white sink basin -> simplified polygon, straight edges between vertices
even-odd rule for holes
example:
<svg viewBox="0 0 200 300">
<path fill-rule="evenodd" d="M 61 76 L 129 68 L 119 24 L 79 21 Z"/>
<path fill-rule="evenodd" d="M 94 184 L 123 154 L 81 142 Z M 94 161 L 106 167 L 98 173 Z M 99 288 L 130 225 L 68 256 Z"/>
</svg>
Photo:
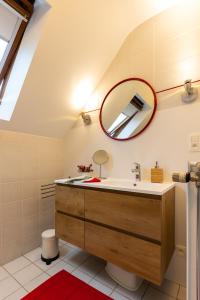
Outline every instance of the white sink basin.
<svg viewBox="0 0 200 300">
<path fill-rule="evenodd" d="M 68 179 L 64 179 L 56 180 L 55 183 L 62 184 L 72 184 L 76 186 L 82 186 L 87 187 L 85 186 L 96 188 L 109 189 L 114 190 L 125 191 L 129 192 L 138 193 L 158 195 L 162 195 L 175 186 L 176 185 L 172 182 L 158 183 L 153 183 L 146 181 L 134 182 L 133 180 L 125 179 L 108 178 L 106 179 L 102 179 L 101 182 L 95 183 L 85 183 L 81 180 L 73 183 L 67 182 L 70 180 Z"/>
</svg>

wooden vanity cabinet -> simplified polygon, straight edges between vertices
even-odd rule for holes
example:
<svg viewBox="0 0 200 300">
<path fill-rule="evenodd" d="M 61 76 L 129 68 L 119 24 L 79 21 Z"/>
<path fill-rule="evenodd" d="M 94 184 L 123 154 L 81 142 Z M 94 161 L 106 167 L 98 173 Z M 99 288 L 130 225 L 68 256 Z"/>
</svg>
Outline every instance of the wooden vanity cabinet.
<svg viewBox="0 0 200 300">
<path fill-rule="evenodd" d="M 56 202 L 56 232 L 57 236 L 68 242 L 78 246 L 93 254 L 113 263 L 130 272 L 134 272 L 139 276 L 158 285 L 162 283 L 163 278 L 172 256 L 174 250 L 175 214 L 175 209 L 174 188 L 170 190 L 161 196 L 96 189 L 65 186 L 57 185 Z"/>
</svg>

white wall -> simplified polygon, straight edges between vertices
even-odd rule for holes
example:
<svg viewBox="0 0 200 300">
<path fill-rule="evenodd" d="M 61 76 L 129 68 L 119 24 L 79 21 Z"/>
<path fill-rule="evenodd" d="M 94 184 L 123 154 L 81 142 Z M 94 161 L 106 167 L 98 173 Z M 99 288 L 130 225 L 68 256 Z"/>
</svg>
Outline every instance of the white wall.
<svg viewBox="0 0 200 300">
<path fill-rule="evenodd" d="M 51 137 L 63 138 L 67 129 L 69 130 L 76 120 L 88 97 L 94 89 L 129 32 L 149 18 L 166 8 L 181 0 L 108 0 L 46 0 L 52 6 L 48 14 L 42 17 L 43 9 L 35 12 L 25 37 L 11 75 L 0 111 L 0 129 L 10 130 Z M 22 76 L 18 76 L 17 70 L 19 65 Z M 31 65 L 27 72 L 30 62 Z"/>
<path fill-rule="evenodd" d="M 103 168 L 103 175 L 107 176 L 131 178 L 131 164 L 136 161 L 141 163 L 144 179 L 150 179 L 150 169 L 158 159 L 160 166 L 164 168 L 166 180 L 170 180 L 173 170 L 187 170 L 187 161 L 200 159 L 200 153 L 190 153 L 189 148 L 189 137 L 191 133 L 200 132 L 200 99 L 193 104 L 185 105 L 181 102 L 181 93 L 184 89 L 179 89 L 166 93 L 160 94 L 158 98 L 158 110 L 154 120 L 149 128 L 140 136 L 130 141 L 124 142 L 113 141 L 106 136 L 101 129 L 98 120 L 98 112 L 92 113 L 92 126 L 84 126 L 81 118 L 65 137 L 65 176 L 76 175 L 76 165 L 82 163 L 90 163 L 92 155 L 97 149 L 105 149 L 110 155 L 110 161 Z M 86 109 L 98 108 L 107 92 L 114 84 L 123 79 L 130 77 L 140 77 L 152 84 L 156 91 L 183 83 L 184 79 L 191 78 L 195 80 L 200 79 L 200 3 L 194 1 L 185 6 L 181 5 L 166 11 L 146 22 L 135 30 L 129 35 L 99 84 L 87 105 Z M 176 245 L 186 246 L 186 191 L 184 185 L 177 185 L 176 192 Z M 166 276 L 185 285 L 185 256 L 176 251 Z"/>
</svg>

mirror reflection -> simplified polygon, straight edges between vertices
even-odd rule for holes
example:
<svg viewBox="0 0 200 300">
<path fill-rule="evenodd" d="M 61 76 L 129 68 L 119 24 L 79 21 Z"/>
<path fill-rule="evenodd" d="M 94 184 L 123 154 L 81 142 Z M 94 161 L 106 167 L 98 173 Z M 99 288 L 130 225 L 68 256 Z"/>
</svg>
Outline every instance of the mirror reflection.
<svg viewBox="0 0 200 300">
<path fill-rule="evenodd" d="M 101 108 L 100 117 L 100 121 L 103 129 L 106 134 L 110 137 L 114 139 L 123 140 L 129 139 L 134 137 L 143 131 L 149 124 L 152 119 L 155 112 L 156 106 L 156 98 L 155 93 L 150 85 L 145 81 L 141 79 L 133 79 L 127 79 L 119 83 L 112 88 L 109 92 L 105 98 Z"/>
</svg>

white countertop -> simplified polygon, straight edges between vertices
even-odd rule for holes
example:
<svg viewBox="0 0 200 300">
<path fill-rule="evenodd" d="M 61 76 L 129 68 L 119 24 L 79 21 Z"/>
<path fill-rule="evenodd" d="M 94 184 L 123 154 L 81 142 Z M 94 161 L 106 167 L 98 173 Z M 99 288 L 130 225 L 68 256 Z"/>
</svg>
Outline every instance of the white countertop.
<svg viewBox="0 0 200 300">
<path fill-rule="evenodd" d="M 153 183 L 146 181 L 134 182 L 133 180 L 127 179 L 119 179 L 113 178 L 101 179 L 101 182 L 93 183 L 84 183 L 82 179 L 82 177 L 76 177 L 80 179 L 80 180 L 73 183 L 70 182 L 71 178 L 55 180 L 56 185 L 57 184 L 61 184 L 79 186 L 94 188 L 106 189 L 122 191 L 137 193 L 149 194 L 156 195 L 162 195 L 171 189 L 175 186 L 175 183 L 171 182 L 157 183 Z"/>
</svg>

